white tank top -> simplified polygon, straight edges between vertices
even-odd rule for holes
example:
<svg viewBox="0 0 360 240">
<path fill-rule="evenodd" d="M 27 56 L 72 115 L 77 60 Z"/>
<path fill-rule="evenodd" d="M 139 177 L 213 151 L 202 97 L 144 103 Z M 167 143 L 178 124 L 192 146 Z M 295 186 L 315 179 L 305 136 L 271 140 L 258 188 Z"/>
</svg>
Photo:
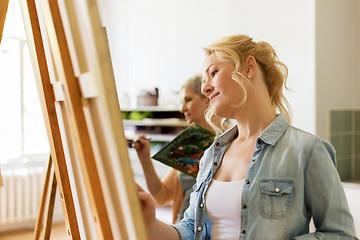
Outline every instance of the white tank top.
<svg viewBox="0 0 360 240">
<path fill-rule="evenodd" d="M 215 240 L 238 240 L 240 236 L 241 216 L 241 198 L 244 185 L 245 179 L 237 181 L 231 182 L 226 182 L 218 181 L 214 179 L 211 184 L 206 194 L 206 211 L 210 220 L 213 224 L 211 228 L 211 238 Z"/>
</svg>

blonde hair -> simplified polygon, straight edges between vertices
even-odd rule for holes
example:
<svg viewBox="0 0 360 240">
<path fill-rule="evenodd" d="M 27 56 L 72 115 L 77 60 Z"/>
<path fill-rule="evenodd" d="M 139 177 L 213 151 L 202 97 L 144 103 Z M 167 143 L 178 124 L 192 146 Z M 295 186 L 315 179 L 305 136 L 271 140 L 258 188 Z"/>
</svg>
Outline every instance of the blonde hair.
<svg viewBox="0 0 360 240">
<path fill-rule="evenodd" d="M 272 107 L 275 113 L 279 112 L 283 113 L 290 123 L 291 119 L 291 110 L 289 104 L 282 91 L 284 86 L 287 90 L 286 83 L 288 70 L 285 64 L 279 61 L 279 59 L 273 47 L 269 43 L 262 41 L 255 43 L 251 37 L 244 35 L 234 35 L 223 38 L 219 41 L 214 43 L 209 46 L 204 48 L 206 56 L 214 55 L 218 60 L 234 64 L 235 68 L 232 79 L 238 83 L 242 88 L 244 92 L 244 98 L 241 104 L 246 103 L 246 90 L 242 81 L 250 81 L 241 73 L 245 65 L 247 57 L 252 56 L 255 58 L 257 63 L 260 67 L 264 76 L 264 80 L 268 90 Z M 213 128 L 211 119 L 213 115 L 213 111 L 210 106 L 204 117 Z"/>
</svg>

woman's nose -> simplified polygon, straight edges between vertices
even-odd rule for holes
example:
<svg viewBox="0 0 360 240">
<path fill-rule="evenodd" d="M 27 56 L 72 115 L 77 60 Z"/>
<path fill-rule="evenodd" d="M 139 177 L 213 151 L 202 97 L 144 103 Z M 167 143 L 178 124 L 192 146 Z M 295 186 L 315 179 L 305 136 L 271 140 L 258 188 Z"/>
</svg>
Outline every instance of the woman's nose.
<svg viewBox="0 0 360 240">
<path fill-rule="evenodd" d="M 210 96 L 212 91 L 213 91 L 213 87 L 207 82 L 205 82 L 202 87 L 202 91 L 201 89 L 202 94 L 208 97 Z"/>
<path fill-rule="evenodd" d="M 183 103 L 181 108 L 180 111 L 182 113 L 184 113 L 186 110 L 186 105 L 187 104 Z"/>
</svg>

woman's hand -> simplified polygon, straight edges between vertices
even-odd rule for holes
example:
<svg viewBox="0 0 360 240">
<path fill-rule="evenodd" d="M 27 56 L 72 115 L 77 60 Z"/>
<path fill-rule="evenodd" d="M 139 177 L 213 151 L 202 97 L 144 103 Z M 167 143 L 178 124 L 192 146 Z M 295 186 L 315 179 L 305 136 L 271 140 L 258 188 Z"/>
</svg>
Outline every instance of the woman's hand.
<svg viewBox="0 0 360 240">
<path fill-rule="evenodd" d="M 146 192 L 145 191 L 141 186 L 137 184 L 137 186 L 138 196 L 141 203 L 142 210 L 145 223 L 147 229 L 151 229 L 152 225 L 156 222 L 155 211 L 155 203 L 150 194 Z"/>
<path fill-rule="evenodd" d="M 150 144 L 148 140 L 146 138 L 144 134 L 140 134 L 137 139 L 133 142 L 132 146 L 136 151 L 141 163 L 144 164 L 144 163 L 148 163 L 151 161 L 150 154 Z"/>
<path fill-rule="evenodd" d="M 180 236 L 174 227 L 168 225 L 156 219 L 155 214 L 155 205 L 154 201 L 149 193 L 146 193 L 137 183 L 137 188 L 139 200 L 140 200 L 144 219 L 148 237 L 149 240 L 179 240 Z"/>
</svg>

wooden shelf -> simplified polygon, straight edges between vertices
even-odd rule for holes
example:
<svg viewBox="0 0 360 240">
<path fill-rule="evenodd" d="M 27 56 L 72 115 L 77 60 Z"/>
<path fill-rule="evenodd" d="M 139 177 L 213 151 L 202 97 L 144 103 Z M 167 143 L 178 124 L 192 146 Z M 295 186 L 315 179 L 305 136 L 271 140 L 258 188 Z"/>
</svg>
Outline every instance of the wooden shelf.
<svg viewBox="0 0 360 240">
<path fill-rule="evenodd" d="M 187 126 L 187 122 L 183 119 L 174 118 L 158 119 L 146 118 L 142 120 L 123 120 L 125 126 L 154 126 L 173 127 L 185 127 Z"/>
<path fill-rule="evenodd" d="M 132 112 L 149 112 L 148 116 L 141 120 L 137 120 L 123 119 L 124 128 L 127 139 L 132 140 L 138 135 L 142 133 L 146 135 L 149 138 L 151 138 L 150 142 L 162 142 L 166 143 L 171 141 L 183 130 L 187 127 L 187 123 L 185 119 L 183 114 L 177 109 L 171 108 L 167 108 L 156 106 L 142 106 L 129 109 L 122 109 L 122 111 L 131 116 Z M 142 117 L 140 115 L 136 117 Z"/>
<path fill-rule="evenodd" d="M 133 111 L 146 112 L 179 112 L 179 110 L 180 109 L 171 107 L 155 106 L 138 106 L 131 108 L 126 108 L 128 107 L 121 108 L 121 111 L 129 112 Z"/>
<path fill-rule="evenodd" d="M 151 139 L 148 141 L 153 142 L 160 142 L 167 143 L 173 140 L 177 135 L 178 134 L 152 134 L 148 133 L 150 134 L 146 134 L 146 137 Z M 129 140 L 131 140 L 130 138 Z"/>
</svg>

